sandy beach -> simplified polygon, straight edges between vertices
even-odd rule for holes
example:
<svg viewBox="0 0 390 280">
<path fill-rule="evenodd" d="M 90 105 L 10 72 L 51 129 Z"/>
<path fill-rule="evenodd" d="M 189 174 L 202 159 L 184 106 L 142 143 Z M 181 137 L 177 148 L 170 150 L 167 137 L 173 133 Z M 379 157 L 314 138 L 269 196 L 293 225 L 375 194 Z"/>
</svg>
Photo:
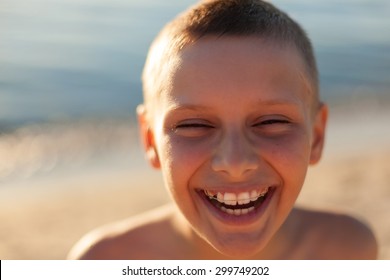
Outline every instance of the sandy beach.
<svg viewBox="0 0 390 280">
<path fill-rule="evenodd" d="M 64 259 L 72 245 L 84 234 L 97 226 L 133 215 L 169 202 L 169 198 L 165 191 L 159 172 L 153 171 L 141 160 L 142 156 L 140 151 L 132 157 L 141 163 L 134 165 L 113 160 L 113 164 L 109 161 L 104 164 L 87 168 L 71 168 L 26 178 L 16 178 L 0 183 L 0 238 L 0 259 Z M 390 133 L 388 123 L 390 111 L 386 108 L 381 110 L 376 109 L 361 115 L 359 109 L 347 114 L 341 110 L 334 112 L 330 120 L 327 143 L 324 158 L 320 164 L 310 168 L 305 185 L 297 203 L 300 206 L 348 213 L 368 223 L 376 234 L 380 246 L 379 259 L 390 259 L 390 196 Z"/>
</svg>

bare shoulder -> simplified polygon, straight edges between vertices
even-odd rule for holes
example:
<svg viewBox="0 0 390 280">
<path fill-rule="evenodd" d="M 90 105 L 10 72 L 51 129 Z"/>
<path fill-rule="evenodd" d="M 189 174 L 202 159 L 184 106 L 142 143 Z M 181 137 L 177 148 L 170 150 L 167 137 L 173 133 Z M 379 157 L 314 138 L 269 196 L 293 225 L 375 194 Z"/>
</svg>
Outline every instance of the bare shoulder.
<svg viewBox="0 0 390 280">
<path fill-rule="evenodd" d="M 351 216 L 339 213 L 326 212 L 303 209 L 295 209 L 294 214 L 301 224 L 299 232 L 306 232 L 301 235 L 306 237 L 312 249 L 312 257 L 318 259 L 377 259 L 378 248 L 376 239 L 371 229 L 363 222 Z"/>
<path fill-rule="evenodd" d="M 128 219 L 103 226 L 85 235 L 70 251 L 68 257 L 70 259 L 158 259 L 161 254 L 165 254 L 169 255 L 169 252 L 165 252 L 167 246 L 162 246 L 161 242 L 156 242 L 159 240 L 165 240 L 165 243 L 169 243 L 172 236 L 172 231 L 170 219 L 173 207 L 165 206 Z"/>
</svg>

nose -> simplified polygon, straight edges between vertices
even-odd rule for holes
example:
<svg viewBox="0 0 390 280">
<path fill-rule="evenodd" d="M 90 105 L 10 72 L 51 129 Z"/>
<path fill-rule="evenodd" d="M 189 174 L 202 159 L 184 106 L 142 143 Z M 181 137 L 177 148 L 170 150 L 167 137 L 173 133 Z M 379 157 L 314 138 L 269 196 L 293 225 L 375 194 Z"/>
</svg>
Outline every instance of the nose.
<svg viewBox="0 0 390 280">
<path fill-rule="evenodd" d="M 256 170 L 259 164 L 259 159 L 254 146 L 248 138 L 247 136 L 242 133 L 229 132 L 225 134 L 219 142 L 216 150 L 213 156 L 211 165 L 213 170 L 217 172 L 222 172 L 229 175 L 232 178 L 238 179 L 241 178 L 251 171 Z"/>
</svg>

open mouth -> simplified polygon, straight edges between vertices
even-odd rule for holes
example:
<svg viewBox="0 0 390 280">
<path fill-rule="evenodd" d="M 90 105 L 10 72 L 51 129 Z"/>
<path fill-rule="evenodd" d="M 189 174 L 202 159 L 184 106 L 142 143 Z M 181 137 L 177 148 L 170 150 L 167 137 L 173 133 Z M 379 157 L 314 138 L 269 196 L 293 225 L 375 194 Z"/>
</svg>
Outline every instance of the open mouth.
<svg viewBox="0 0 390 280">
<path fill-rule="evenodd" d="M 224 192 L 216 192 L 208 190 L 203 190 L 203 192 L 210 203 L 219 210 L 228 214 L 237 216 L 246 215 L 252 212 L 256 209 L 260 207 L 262 203 L 266 200 L 269 195 L 271 188 L 267 187 L 267 188 L 260 190 L 253 190 L 245 192 L 236 193 Z"/>
</svg>

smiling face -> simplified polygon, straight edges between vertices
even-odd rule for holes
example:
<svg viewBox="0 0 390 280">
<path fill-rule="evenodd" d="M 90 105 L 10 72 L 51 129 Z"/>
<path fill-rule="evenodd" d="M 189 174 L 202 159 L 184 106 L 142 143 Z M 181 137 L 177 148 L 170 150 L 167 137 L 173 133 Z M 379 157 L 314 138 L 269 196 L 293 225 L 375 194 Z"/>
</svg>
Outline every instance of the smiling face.
<svg viewBox="0 0 390 280">
<path fill-rule="evenodd" d="M 236 257 L 249 257 L 261 251 L 279 228 L 291 210 L 303 184 L 308 165 L 319 160 L 321 154 L 326 117 L 325 109 L 313 110 L 314 103 L 306 77 L 304 64 L 294 48 L 277 46 L 257 38 L 245 37 L 225 37 L 217 38 L 210 37 L 201 39 L 178 54 L 167 78 L 167 90 L 153 101 L 153 112 L 140 113 L 140 118 L 148 156 L 152 164 L 162 170 L 166 185 L 178 207 L 196 232 L 221 253 Z"/>
</svg>

